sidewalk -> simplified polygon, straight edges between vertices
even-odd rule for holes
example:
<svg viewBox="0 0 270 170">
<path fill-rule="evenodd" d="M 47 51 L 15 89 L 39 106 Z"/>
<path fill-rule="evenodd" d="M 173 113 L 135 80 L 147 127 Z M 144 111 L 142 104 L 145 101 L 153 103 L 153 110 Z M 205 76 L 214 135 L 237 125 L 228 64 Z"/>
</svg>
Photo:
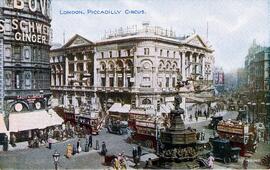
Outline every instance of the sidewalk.
<svg viewBox="0 0 270 170">
<path fill-rule="evenodd" d="M 9 143 L 8 149 L 8 152 L 13 151 L 17 151 L 29 149 L 28 145 L 28 141 L 24 141 L 26 142 L 22 142 L 16 143 L 16 147 L 12 147 Z M 3 149 L 3 145 L 0 145 L 0 153 L 3 152 L 4 152 Z M 61 142 L 54 139 L 52 139 L 52 142 L 54 143 L 58 143 Z M 49 145 L 47 144 L 41 144 L 38 146 L 43 147 L 45 146 L 46 147 Z"/>
</svg>

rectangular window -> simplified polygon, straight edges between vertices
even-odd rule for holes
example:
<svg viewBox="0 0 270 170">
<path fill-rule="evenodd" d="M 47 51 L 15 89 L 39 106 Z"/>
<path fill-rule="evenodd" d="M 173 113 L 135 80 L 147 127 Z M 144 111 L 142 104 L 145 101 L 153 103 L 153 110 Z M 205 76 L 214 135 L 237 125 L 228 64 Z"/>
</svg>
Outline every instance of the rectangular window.
<svg viewBox="0 0 270 170">
<path fill-rule="evenodd" d="M 173 77 L 172 80 L 172 87 L 175 87 L 175 77 Z"/>
<path fill-rule="evenodd" d="M 101 58 L 104 58 L 104 52 L 101 52 Z"/>
<path fill-rule="evenodd" d="M 123 87 L 123 78 L 122 77 L 118 77 L 118 87 Z"/>
<path fill-rule="evenodd" d="M 109 52 L 109 57 L 112 58 L 112 51 Z"/>
<path fill-rule="evenodd" d="M 127 78 L 128 86 L 128 87 L 132 87 L 131 80 L 130 82 L 130 77 Z"/>
<path fill-rule="evenodd" d="M 109 83 L 110 87 L 113 87 L 114 85 L 114 78 L 112 77 L 109 78 Z"/>
<path fill-rule="evenodd" d="M 160 56 L 164 55 L 162 54 L 163 52 L 161 48 L 160 52 Z"/>
<path fill-rule="evenodd" d="M 150 77 L 143 77 L 143 81 L 148 81 L 146 82 L 150 81 Z"/>
<path fill-rule="evenodd" d="M 166 77 L 166 87 L 169 87 L 169 77 Z"/>
<path fill-rule="evenodd" d="M 104 87 L 106 86 L 106 79 L 107 78 L 103 77 L 101 79 L 101 86 Z"/>
<path fill-rule="evenodd" d="M 15 60 L 19 60 L 21 56 L 21 47 L 19 46 L 14 46 L 13 51 L 13 56 Z"/>
<path fill-rule="evenodd" d="M 144 55 L 149 55 L 149 48 L 144 48 Z"/>
<path fill-rule="evenodd" d="M 118 57 L 121 57 L 121 50 L 119 50 L 118 53 Z"/>
<path fill-rule="evenodd" d="M 130 50 L 127 50 L 127 56 L 130 56 Z"/>
</svg>

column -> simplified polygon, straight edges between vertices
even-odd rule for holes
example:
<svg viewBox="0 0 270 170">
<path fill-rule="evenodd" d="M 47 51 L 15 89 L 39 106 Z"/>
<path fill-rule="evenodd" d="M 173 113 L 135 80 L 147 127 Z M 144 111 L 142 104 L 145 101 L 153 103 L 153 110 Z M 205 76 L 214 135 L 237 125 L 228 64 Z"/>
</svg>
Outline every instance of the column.
<svg viewBox="0 0 270 170">
<path fill-rule="evenodd" d="M 118 83 L 117 85 L 118 79 L 118 75 L 116 71 L 116 68 L 114 68 L 114 86 L 112 87 L 118 87 Z"/>
<path fill-rule="evenodd" d="M 191 77 L 192 70 L 193 66 L 192 65 L 192 60 L 193 54 L 194 53 L 190 52 L 189 58 L 189 62 L 188 66 L 189 64 L 188 72 L 188 76 Z"/>
<path fill-rule="evenodd" d="M 203 53 L 202 57 L 203 61 L 202 62 L 202 75 L 204 79 L 206 79 L 205 74 L 205 55 Z"/>
<path fill-rule="evenodd" d="M 181 60 L 182 64 L 182 69 L 181 67 L 182 75 L 182 80 L 185 81 L 186 81 L 186 76 L 185 67 L 186 69 L 185 58 L 186 52 L 184 52 L 186 51 L 182 52 Z"/>
<path fill-rule="evenodd" d="M 51 77 L 51 86 L 55 86 L 54 74 L 52 72 Z"/>
<path fill-rule="evenodd" d="M 106 85 L 104 86 L 109 87 L 110 86 L 109 81 L 109 74 L 106 70 L 105 76 L 106 80 Z"/>
<path fill-rule="evenodd" d="M 69 58 L 65 57 L 65 74 L 66 72 L 65 77 L 65 85 L 68 86 L 68 82 L 69 68 L 68 59 Z"/>
<path fill-rule="evenodd" d="M 83 61 L 84 59 L 83 64 L 83 71 L 86 71 L 87 69 L 87 57 L 84 53 L 83 56 Z"/>
<path fill-rule="evenodd" d="M 199 73 L 200 68 L 198 64 L 196 67 L 195 65 L 195 74 Z M 199 63 L 199 54 L 197 52 L 195 56 L 196 58 L 196 63 Z"/>
<path fill-rule="evenodd" d="M 64 96 L 64 103 L 63 101 L 65 107 L 66 106 L 68 105 L 68 98 L 66 93 Z"/>
<path fill-rule="evenodd" d="M 63 86 L 64 85 L 63 78 L 63 76 L 64 78 L 63 73 L 61 73 L 61 79 L 60 86 Z"/>
<path fill-rule="evenodd" d="M 59 73 L 56 73 L 56 86 L 59 86 Z"/>
<path fill-rule="evenodd" d="M 127 82 L 126 77 L 126 69 L 124 67 L 123 74 L 123 87 L 126 87 L 126 80 Z"/>
<path fill-rule="evenodd" d="M 157 55 L 155 59 L 156 61 L 152 63 L 156 64 L 151 68 L 153 69 L 152 72 L 152 81 L 153 79 L 152 84 L 152 89 L 153 87 L 155 92 L 158 88 L 158 76 L 157 78 L 158 72 L 159 60 L 157 59 Z"/>
</svg>

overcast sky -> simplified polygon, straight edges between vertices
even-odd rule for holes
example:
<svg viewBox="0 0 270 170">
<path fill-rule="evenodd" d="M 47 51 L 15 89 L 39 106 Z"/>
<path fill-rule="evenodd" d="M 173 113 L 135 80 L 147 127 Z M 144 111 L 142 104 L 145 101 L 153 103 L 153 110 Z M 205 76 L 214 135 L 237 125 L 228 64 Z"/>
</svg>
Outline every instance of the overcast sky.
<svg viewBox="0 0 270 170">
<path fill-rule="evenodd" d="M 53 42 L 63 43 L 63 32 L 65 31 L 66 41 L 76 33 L 81 35 L 92 41 L 100 40 L 103 35 L 104 37 L 105 30 L 113 30 L 117 28 L 135 25 L 140 25 L 145 21 L 149 21 L 150 25 L 159 26 L 175 30 L 177 35 L 189 34 L 194 31 L 206 39 L 207 21 L 209 30 L 208 39 L 215 50 L 216 66 L 222 66 L 226 72 L 231 71 L 244 65 L 244 58 L 254 38 L 260 45 L 267 45 L 270 28 L 268 21 L 268 17 L 267 0 L 136 0 L 73 0 L 53 0 L 52 4 L 53 12 L 52 20 L 53 38 Z M 96 10 L 122 10 L 123 14 L 117 15 L 61 15 L 59 11 L 72 10 L 82 10 L 86 11 L 87 9 Z M 146 14 L 128 15 L 124 14 L 125 9 L 134 10 L 144 10 Z"/>
</svg>

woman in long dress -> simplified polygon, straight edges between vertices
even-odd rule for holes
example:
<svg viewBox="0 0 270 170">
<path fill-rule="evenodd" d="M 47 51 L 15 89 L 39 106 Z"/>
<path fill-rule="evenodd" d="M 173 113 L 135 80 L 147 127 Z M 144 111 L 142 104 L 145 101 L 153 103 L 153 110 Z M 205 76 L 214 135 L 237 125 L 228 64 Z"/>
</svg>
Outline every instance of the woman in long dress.
<svg viewBox="0 0 270 170">
<path fill-rule="evenodd" d="M 67 158 L 71 158 L 73 150 L 73 148 L 71 144 L 68 144 L 67 148 L 66 153 Z"/>
</svg>

